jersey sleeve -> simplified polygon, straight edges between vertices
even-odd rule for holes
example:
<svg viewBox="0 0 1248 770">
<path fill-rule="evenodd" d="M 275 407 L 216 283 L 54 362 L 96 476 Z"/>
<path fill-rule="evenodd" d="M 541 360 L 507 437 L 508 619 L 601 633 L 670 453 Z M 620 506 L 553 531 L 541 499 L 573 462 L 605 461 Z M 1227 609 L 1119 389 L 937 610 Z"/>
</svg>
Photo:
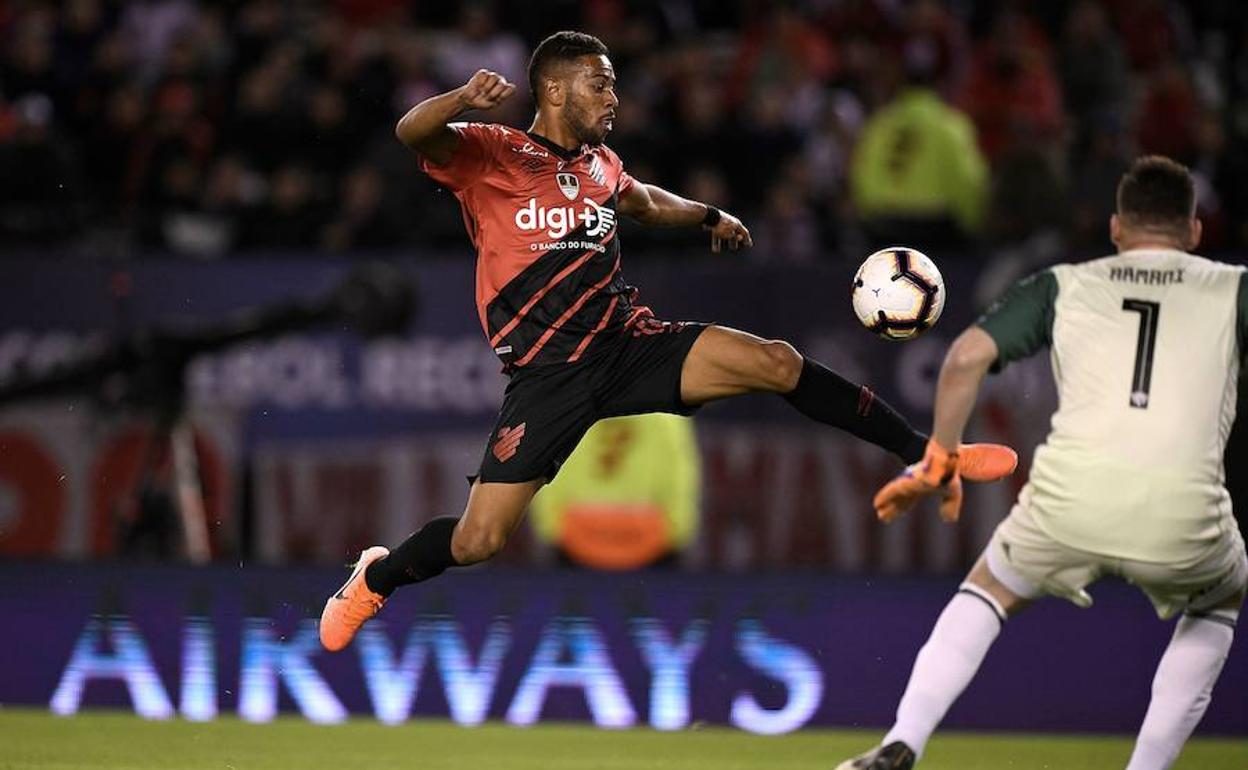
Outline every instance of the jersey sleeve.
<svg viewBox="0 0 1248 770">
<path fill-rule="evenodd" d="M 1051 343 L 1055 303 L 1058 289 L 1056 277 L 1052 270 L 1044 270 L 1019 281 L 985 311 L 975 323 L 992 337 L 998 348 L 998 357 L 989 371 L 998 372 L 1011 362 L 1028 357 Z"/>
<path fill-rule="evenodd" d="M 621 165 L 619 180 L 617 188 L 617 194 L 621 199 L 628 194 L 636 184 L 636 180 L 631 175 L 625 171 Z"/>
<path fill-rule="evenodd" d="M 618 198 L 622 198 L 629 194 L 629 193 L 637 183 L 635 179 L 626 171 L 622 160 L 616 152 L 608 147 L 604 147 L 605 153 L 609 166 L 613 168 L 616 173 L 616 180 L 615 191 Z"/>
<path fill-rule="evenodd" d="M 487 123 L 451 123 L 447 126 L 458 135 L 459 141 L 450 159 L 446 164 L 438 165 L 423 157 L 420 161 L 421 169 L 435 181 L 453 191 L 465 189 L 480 179 L 494 163 L 498 149 L 504 140 L 500 127 Z"/>
</svg>

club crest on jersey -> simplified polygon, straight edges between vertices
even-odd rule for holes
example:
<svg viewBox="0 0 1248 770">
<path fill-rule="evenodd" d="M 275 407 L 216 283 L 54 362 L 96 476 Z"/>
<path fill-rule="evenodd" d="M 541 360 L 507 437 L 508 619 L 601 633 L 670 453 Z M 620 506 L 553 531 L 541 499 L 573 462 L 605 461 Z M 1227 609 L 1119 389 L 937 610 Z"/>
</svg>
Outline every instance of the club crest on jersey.
<svg viewBox="0 0 1248 770">
<path fill-rule="evenodd" d="M 568 200 L 575 200 L 579 194 L 580 190 L 579 181 L 575 173 L 568 172 L 556 173 L 556 180 L 561 191 Z"/>
</svg>

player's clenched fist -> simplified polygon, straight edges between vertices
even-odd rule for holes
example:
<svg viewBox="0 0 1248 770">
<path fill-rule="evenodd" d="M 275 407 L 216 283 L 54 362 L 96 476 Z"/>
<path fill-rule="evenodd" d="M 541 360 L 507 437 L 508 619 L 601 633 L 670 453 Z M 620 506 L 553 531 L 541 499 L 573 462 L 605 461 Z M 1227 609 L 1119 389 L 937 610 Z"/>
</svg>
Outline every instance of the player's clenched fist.
<svg viewBox="0 0 1248 770">
<path fill-rule="evenodd" d="M 492 71 L 481 69 L 476 72 L 462 88 L 461 99 L 466 109 L 478 109 L 487 110 L 495 107 L 505 100 L 516 90 L 516 86 L 507 81 L 502 75 Z"/>
</svg>

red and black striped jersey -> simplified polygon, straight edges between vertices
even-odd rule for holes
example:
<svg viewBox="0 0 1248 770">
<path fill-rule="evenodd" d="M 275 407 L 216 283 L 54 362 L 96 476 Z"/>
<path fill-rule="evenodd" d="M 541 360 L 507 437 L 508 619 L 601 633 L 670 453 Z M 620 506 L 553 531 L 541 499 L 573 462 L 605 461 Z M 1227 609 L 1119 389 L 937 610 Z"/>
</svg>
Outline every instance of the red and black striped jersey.
<svg viewBox="0 0 1248 770">
<path fill-rule="evenodd" d="M 599 343 L 651 313 L 647 308 L 634 306 L 635 290 L 621 278 L 616 203 L 634 184 L 617 155 L 605 146 L 585 146 L 572 153 L 536 135 L 498 124 L 457 123 L 450 126 L 460 138 L 451 160 L 443 166 L 422 159 L 421 167 L 432 178 L 452 191 L 460 202 L 469 236 L 477 251 L 476 300 L 481 324 L 494 350 L 508 369 L 534 365 L 574 362 L 592 354 Z"/>
</svg>

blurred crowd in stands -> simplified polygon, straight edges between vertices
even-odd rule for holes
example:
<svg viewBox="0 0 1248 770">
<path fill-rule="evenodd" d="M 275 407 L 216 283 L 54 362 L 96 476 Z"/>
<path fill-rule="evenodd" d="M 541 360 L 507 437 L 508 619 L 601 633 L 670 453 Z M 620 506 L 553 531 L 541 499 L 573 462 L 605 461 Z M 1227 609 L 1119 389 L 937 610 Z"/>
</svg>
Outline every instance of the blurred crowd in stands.
<svg viewBox="0 0 1248 770">
<path fill-rule="evenodd" d="M 521 86 L 513 101 L 487 118 L 527 128 L 533 110 L 524 76 L 528 53 L 548 32 L 570 27 L 596 34 L 609 45 L 619 78 L 620 114 L 609 142 L 635 176 L 737 212 L 755 232 L 757 259 L 805 263 L 859 254 L 874 241 L 910 240 L 970 254 L 1007 254 L 1024 263 L 1109 250 L 1105 227 L 1118 174 L 1136 153 L 1165 152 L 1196 170 L 1208 249 L 1230 251 L 1248 243 L 1248 5 L 1240 0 L 809 0 L 805 2 L 699 0 L 472 2 L 242 0 L 233 2 L 68 0 L 57 2 L 0 0 L 0 251 L 115 256 L 139 254 L 216 258 L 252 252 L 465 250 L 458 206 L 418 171 L 412 156 L 392 136 L 393 121 L 421 99 L 462 84 L 477 68 L 493 68 Z M 688 236 L 634 229 L 624 235 L 630 253 L 688 244 Z"/>
</svg>

